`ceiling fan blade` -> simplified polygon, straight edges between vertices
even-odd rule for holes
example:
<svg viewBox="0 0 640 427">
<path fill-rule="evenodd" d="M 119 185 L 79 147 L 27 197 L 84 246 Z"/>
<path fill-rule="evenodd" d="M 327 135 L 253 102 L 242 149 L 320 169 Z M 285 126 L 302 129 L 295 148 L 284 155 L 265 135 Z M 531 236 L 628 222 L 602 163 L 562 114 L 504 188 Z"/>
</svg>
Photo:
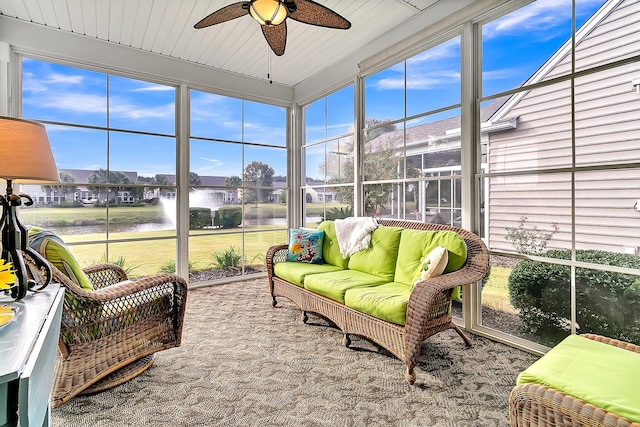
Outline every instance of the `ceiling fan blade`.
<svg viewBox="0 0 640 427">
<path fill-rule="evenodd" d="M 275 26 L 261 25 L 262 30 L 266 40 L 274 53 L 278 56 L 282 56 L 284 54 L 286 43 L 287 33 L 286 20 L 280 24 Z"/>
<path fill-rule="evenodd" d="M 237 2 L 224 7 L 212 13 L 204 18 L 194 25 L 194 28 L 199 29 L 213 25 L 229 21 L 248 14 L 248 2 Z"/>
<path fill-rule="evenodd" d="M 297 21 L 312 25 L 340 29 L 349 29 L 351 26 L 351 22 L 332 10 L 311 0 L 295 0 L 287 3 L 294 3 L 295 7 L 290 8 L 295 10 L 289 12 L 288 17 Z"/>
</svg>

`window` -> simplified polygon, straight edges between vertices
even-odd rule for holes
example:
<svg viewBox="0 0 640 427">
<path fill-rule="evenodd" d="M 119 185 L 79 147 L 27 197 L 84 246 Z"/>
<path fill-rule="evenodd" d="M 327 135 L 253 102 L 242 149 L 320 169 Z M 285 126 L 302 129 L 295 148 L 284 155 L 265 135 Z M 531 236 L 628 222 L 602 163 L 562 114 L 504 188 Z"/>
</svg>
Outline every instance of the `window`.
<svg viewBox="0 0 640 427">
<path fill-rule="evenodd" d="M 304 196 L 303 200 L 305 216 L 304 225 L 314 227 L 324 219 L 333 219 L 353 216 L 354 168 L 353 164 L 354 152 L 354 93 L 353 84 L 308 105 L 304 110 L 305 124 L 305 141 L 303 145 L 303 167 L 304 173 L 303 186 Z"/>
<path fill-rule="evenodd" d="M 190 269 L 194 271 L 191 282 L 204 281 L 231 275 L 245 274 L 264 270 L 264 255 L 270 245 L 286 242 L 287 218 L 286 213 L 287 193 L 286 108 L 278 107 L 192 90 L 191 95 L 190 186 L 190 225 L 189 235 Z M 192 221 L 198 214 L 200 219 Z"/>
<path fill-rule="evenodd" d="M 487 226 L 483 236 L 493 251 L 491 275 L 482 292 L 482 324 L 547 346 L 554 345 L 571 332 L 590 332 L 639 343 L 636 290 L 635 283 L 640 275 L 638 215 L 634 208 L 640 160 L 637 142 L 640 131 L 640 120 L 636 112 L 640 98 L 632 91 L 631 80 L 640 74 L 640 61 L 627 61 L 631 56 L 629 49 L 639 48 L 640 36 L 620 23 L 640 15 L 638 3 L 611 1 L 588 2 L 576 1 L 574 24 L 570 2 L 544 3 L 536 2 L 482 25 L 482 99 L 485 134 L 480 142 L 486 157 L 486 172 L 479 177 L 485 190 L 484 210 Z"/>
<path fill-rule="evenodd" d="M 176 258 L 176 208 L 162 203 L 162 194 L 176 194 L 175 87 L 27 58 L 22 59 L 22 116 L 45 124 L 60 176 L 60 183 L 53 185 L 23 185 L 21 191 L 32 195 L 37 202 L 31 207 L 23 207 L 21 214 L 23 223 L 52 229 L 68 243 L 83 266 L 107 261 L 120 263 L 133 277 L 156 274 Z"/>
</svg>

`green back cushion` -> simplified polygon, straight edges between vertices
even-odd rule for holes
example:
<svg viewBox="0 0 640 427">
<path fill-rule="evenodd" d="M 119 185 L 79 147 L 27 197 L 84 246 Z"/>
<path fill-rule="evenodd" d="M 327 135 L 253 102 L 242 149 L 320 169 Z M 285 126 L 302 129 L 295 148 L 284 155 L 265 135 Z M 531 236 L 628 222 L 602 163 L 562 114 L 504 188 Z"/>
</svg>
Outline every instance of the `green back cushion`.
<svg viewBox="0 0 640 427">
<path fill-rule="evenodd" d="M 317 230 L 325 231 L 325 235 L 323 245 L 323 259 L 325 263 L 337 266 L 343 269 L 347 268 L 349 260 L 342 257 L 336 235 L 333 221 L 324 221 L 318 225 Z"/>
<path fill-rule="evenodd" d="M 312 274 L 324 273 L 328 272 L 341 270 L 341 268 L 330 264 L 317 264 L 294 262 L 279 262 L 274 265 L 274 272 L 277 277 L 287 280 L 299 286 L 302 286 L 304 282 L 305 276 Z"/>
<path fill-rule="evenodd" d="M 395 281 L 411 285 L 415 274 L 418 269 L 421 262 L 430 252 L 438 246 L 444 246 L 448 251 L 448 263 L 443 273 L 447 273 L 459 270 L 463 266 L 466 261 L 467 255 L 467 247 L 463 237 L 452 231 L 426 231 L 420 230 L 404 229 L 399 243 L 397 260 L 395 272 Z"/>
<path fill-rule="evenodd" d="M 360 287 L 367 287 L 380 285 L 385 283 L 385 279 L 363 272 L 352 270 L 339 270 L 339 271 L 317 274 L 307 275 L 304 279 L 304 288 L 315 293 L 319 294 L 344 304 L 345 293 L 349 289 Z"/>
<path fill-rule="evenodd" d="M 411 290 L 411 286 L 402 283 L 392 282 L 373 287 L 360 287 L 347 290 L 345 296 L 345 305 L 380 319 L 401 325 L 404 325 L 406 321 L 406 311 Z"/>
<path fill-rule="evenodd" d="M 355 253 L 350 257 L 348 265 L 350 270 L 355 270 L 371 274 L 383 278 L 386 282 L 390 282 L 394 280 L 394 276 L 402 228 L 394 227 L 379 226 L 371 233 L 371 245 L 369 249 L 362 250 Z M 414 272 L 417 265 L 417 263 L 414 267 Z"/>
<path fill-rule="evenodd" d="M 640 368 L 640 354 L 575 335 L 570 335 L 545 355 L 520 374 L 516 384 L 535 383 L 547 386 L 635 422 L 640 422 L 640 386 Z"/>
<path fill-rule="evenodd" d="M 36 251 L 46 259 L 74 282 L 87 291 L 93 291 L 93 286 L 88 278 L 69 249 L 61 239 L 50 231 L 35 227 L 31 227 L 28 231 L 29 246 Z"/>
</svg>

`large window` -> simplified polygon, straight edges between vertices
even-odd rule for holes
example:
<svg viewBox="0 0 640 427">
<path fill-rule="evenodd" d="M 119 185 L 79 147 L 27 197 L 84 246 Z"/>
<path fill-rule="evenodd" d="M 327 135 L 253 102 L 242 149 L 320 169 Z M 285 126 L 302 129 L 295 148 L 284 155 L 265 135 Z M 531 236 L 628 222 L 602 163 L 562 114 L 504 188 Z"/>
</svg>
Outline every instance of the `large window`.
<svg viewBox="0 0 640 427">
<path fill-rule="evenodd" d="M 121 264 L 132 277 L 177 271 L 177 252 L 180 239 L 188 240 L 188 268 L 191 284 L 264 271 L 264 256 L 269 246 L 286 241 L 287 217 L 287 117 L 285 108 L 192 90 L 190 109 L 189 169 L 180 177 L 177 166 L 180 162 L 176 121 L 177 87 L 27 58 L 22 59 L 22 116 L 45 124 L 60 175 L 60 183 L 53 185 L 26 185 L 20 190 L 33 196 L 35 205 L 22 208 L 21 216 L 25 224 L 51 229 L 68 243 L 83 266 L 107 261 Z M 188 231 L 180 232 L 178 200 L 188 203 Z M 188 194 L 178 194 L 183 187 L 189 188 Z"/>
<path fill-rule="evenodd" d="M 190 268 L 193 272 L 192 282 L 264 271 L 264 256 L 269 246 L 287 241 L 287 193 L 286 108 L 278 107 L 192 90 L 191 94 L 190 185 L 189 199 L 190 215 L 189 238 Z"/>
<path fill-rule="evenodd" d="M 363 157 L 364 213 L 369 216 L 410 219 L 428 222 L 460 225 L 461 218 L 460 153 L 460 113 L 461 95 L 460 72 L 461 61 L 460 36 L 455 36 L 399 63 L 376 73 L 364 79 L 364 101 Z"/>
<path fill-rule="evenodd" d="M 640 60 L 628 60 L 640 45 L 640 35 L 621 23 L 640 17 L 640 3 L 628 1 L 576 1 L 573 22 L 571 2 L 533 3 L 482 25 L 482 97 L 479 101 L 489 113 L 484 119 L 487 131 L 483 139 L 487 168 L 480 178 L 485 189 L 484 208 L 486 231 L 483 236 L 493 251 L 491 276 L 482 291 L 481 324 L 549 346 L 571 333 L 591 332 L 640 343 L 638 304 L 640 269 L 637 194 L 640 159 L 638 144 L 640 133 L 639 97 L 630 83 L 640 75 Z"/>
<path fill-rule="evenodd" d="M 314 227 L 323 219 L 334 219 L 353 216 L 354 190 L 354 93 L 352 85 L 310 104 L 305 109 L 305 137 L 302 160 L 304 174 L 303 185 L 304 225 Z"/>
<path fill-rule="evenodd" d="M 22 116 L 45 124 L 60 176 L 60 183 L 53 185 L 24 185 L 20 190 L 33 196 L 35 205 L 21 208 L 21 217 L 25 224 L 51 229 L 69 243 L 82 266 L 107 261 L 120 263 L 132 277 L 155 274 L 171 265 L 176 266 L 176 207 L 164 203 L 165 196 L 176 194 L 175 176 L 176 172 L 175 87 L 117 76 L 33 59 L 24 58 L 22 62 Z"/>
</svg>

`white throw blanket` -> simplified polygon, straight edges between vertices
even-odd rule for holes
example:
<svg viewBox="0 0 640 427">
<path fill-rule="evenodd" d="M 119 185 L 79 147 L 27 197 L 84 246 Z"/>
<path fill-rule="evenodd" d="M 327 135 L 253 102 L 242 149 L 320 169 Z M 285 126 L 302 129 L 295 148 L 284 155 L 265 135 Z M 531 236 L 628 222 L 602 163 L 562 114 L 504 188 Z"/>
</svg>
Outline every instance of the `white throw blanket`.
<svg viewBox="0 0 640 427">
<path fill-rule="evenodd" d="M 365 217 L 351 217 L 343 219 L 336 219 L 334 222 L 336 235 L 342 257 L 346 258 L 358 251 L 369 247 L 371 240 L 371 232 L 376 229 L 377 225 L 375 218 Z"/>
</svg>

